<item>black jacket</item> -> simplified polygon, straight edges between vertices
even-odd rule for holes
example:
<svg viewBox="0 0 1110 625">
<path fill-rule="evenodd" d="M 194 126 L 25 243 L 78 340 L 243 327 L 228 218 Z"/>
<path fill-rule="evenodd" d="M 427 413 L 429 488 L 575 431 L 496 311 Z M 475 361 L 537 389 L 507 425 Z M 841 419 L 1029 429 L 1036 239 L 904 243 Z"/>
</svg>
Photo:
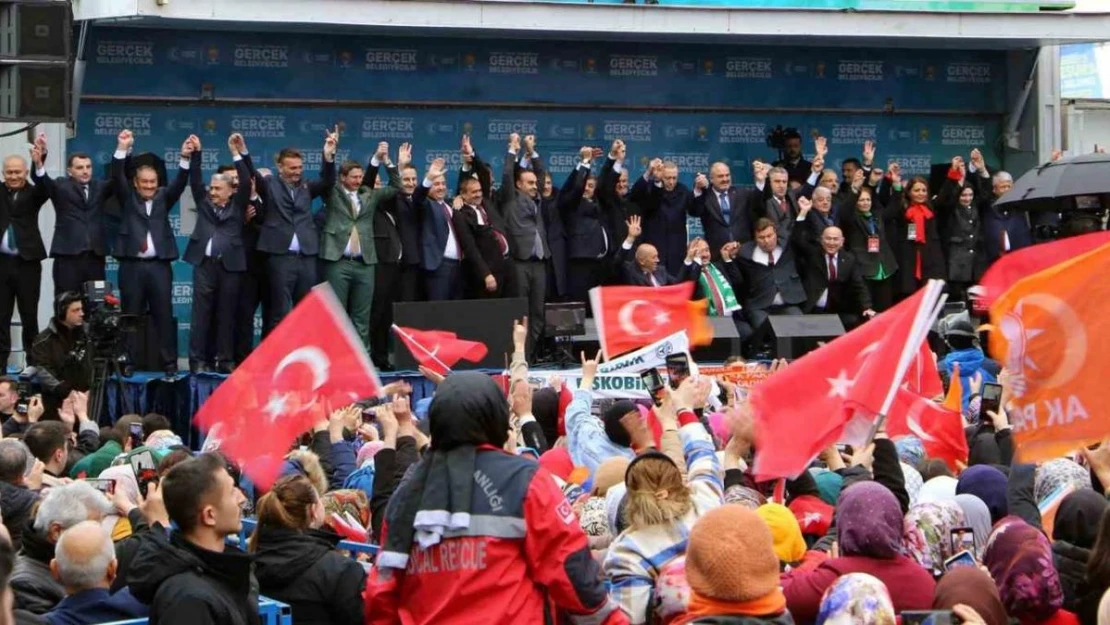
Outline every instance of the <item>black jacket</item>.
<svg viewBox="0 0 1110 625">
<path fill-rule="evenodd" d="M 29 520 L 32 507 L 39 500 L 39 494 L 23 486 L 18 486 L 5 482 L 0 482 L 0 511 L 3 511 L 3 523 L 7 528 L 11 537 L 13 549 L 18 553 L 22 545 L 22 533 Z"/>
<path fill-rule="evenodd" d="M 765 310 L 772 307 L 776 293 L 781 294 L 784 305 L 800 306 L 806 302 L 806 294 L 796 266 L 794 247 L 788 244 L 775 250 L 776 261 L 773 267 L 756 262 L 754 256 L 757 245 L 753 240 L 742 245 L 734 261 L 742 276 L 745 289 L 740 295 L 743 305 L 749 309 Z"/>
<path fill-rule="evenodd" d="M 22 543 L 9 584 L 14 594 L 13 608 L 23 609 L 35 614 L 42 614 L 51 610 L 65 597 L 65 589 L 51 574 L 49 564 L 55 554 L 55 545 L 47 540 L 45 536 L 33 529 L 32 525 L 33 519 L 28 518 L 23 527 Z"/>
<path fill-rule="evenodd" d="M 158 524 L 147 532 L 127 573 L 127 585 L 134 596 L 151 608 L 149 622 L 153 625 L 260 625 L 257 590 L 253 588 L 252 557 L 229 545 L 224 552 L 209 551 L 190 544 L 176 530 L 168 539 Z"/>
<path fill-rule="evenodd" d="M 263 595 L 290 605 L 292 609 L 294 625 L 337 624 L 361 625 L 364 618 L 364 607 L 361 595 L 366 583 L 366 572 L 360 564 L 336 551 L 340 537 L 334 533 L 319 531 L 300 532 L 288 529 L 260 526 L 255 556 L 255 572 Z"/>
<path fill-rule="evenodd" d="M 247 267 L 246 250 L 243 237 L 245 212 L 250 201 L 251 187 L 248 183 L 250 174 L 243 160 L 236 161 L 235 166 L 240 180 L 244 181 L 223 208 L 217 209 L 209 198 L 201 174 L 201 151 L 193 151 L 189 172 L 191 189 L 197 209 L 197 222 L 185 249 L 184 260 L 193 265 L 200 265 L 205 257 L 208 243 L 212 241 L 212 254 L 219 259 L 227 271 L 238 272 L 245 271 Z"/>
<path fill-rule="evenodd" d="M 11 225 L 16 238 L 15 245 L 20 258 L 31 261 L 46 259 L 46 252 L 38 225 L 38 212 L 49 197 L 44 186 L 27 184 L 22 189 L 13 192 L 5 185 L 0 188 L 0 238 Z"/>
<path fill-rule="evenodd" d="M 52 318 L 49 323 L 47 329 L 36 336 L 28 357 L 28 365 L 38 368 L 38 379 L 42 387 L 45 412 L 46 417 L 55 413 L 72 390 L 88 391 L 91 381 L 91 372 L 87 358 L 78 358 L 74 350 L 85 341 L 85 331 L 83 326 L 71 329 Z"/>
<path fill-rule="evenodd" d="M 256 181 L 256 186 L 266 208 L 259 234 L 258 249 L 269 254 L 282 255 L 288 254 L 294 235 L 297 237 L 301 255 L 316 256 L 319 248 L 319 233 L 313 220 L 312 203 L 315 198 L 322 196 L 336 184 L 336 166 L 334 161 L 323 161 L 320 179 L 309 182 L 302 180 L 293 190 L 277 175 L 263 176 L 257 172 L 249 155 L 242 156 Z"/>
<path fill-rule="evenodd" d="M 176 175 L 169 185 L 157 189 L 151 201 L 151 212 L 147 214 L 144 201 L 129 183 L 128 176 L 134 176 L 129 157 L 123 159 L 113 158 L 111 168 L 120 203 L 121 223 L 116 244 L 113 249 L 113 255 L 117 258 L 138 258 L 146 241 L 149 232 L 158 260 L 174 260 L 178 258 L 178 250 L 169 215 L 187 186 L 189 171 L 179 167 Z"/>
<path fill-rule="evenodd" d="M 602 258 L 612 251 L 613 242 L 605 228 L 607 220 L 601 204 L 597 199 L 585 199 L 584 195 L 589 169 L 583 166 L 577 166 L 568 177 L 559 194 L 558 206 L 566 227 L 567 257 L 571 259 L 582 259 L 593 260 Z"/>
<path fill-rule="evenodd" d="M 763 193 L 754 187 L 743 189 L 731 185 L 726 192 L 729 204 L 729 215 L 727 220 L 723 212 L 718 191 L 711 187 L 701 191 L 694 199 L 695 215 L 700 217 L 713 261 L 719 260 L 721 248 L 727 243 L 733 241 L 745 243 L 753 239 L 754 214 L 763 201 Z"/>
<path fill-rule="evenodd" d="M 107 251 L 103 204 L 115 193 L 115 185 L 109 180 L 91 179 L 88 184 L 88 200 L 86 200 L 80 184 L 69 176 L 52 179 L 48 176 L 38 177 L 36 169 L 32 168 L 32 181 L 43 188 L 52 200 L 56 218 L 56 223 L 50 249 L 51 256 L 77 255 L 89 251 L 99 256 L 105 256 Z"/>
</svg>

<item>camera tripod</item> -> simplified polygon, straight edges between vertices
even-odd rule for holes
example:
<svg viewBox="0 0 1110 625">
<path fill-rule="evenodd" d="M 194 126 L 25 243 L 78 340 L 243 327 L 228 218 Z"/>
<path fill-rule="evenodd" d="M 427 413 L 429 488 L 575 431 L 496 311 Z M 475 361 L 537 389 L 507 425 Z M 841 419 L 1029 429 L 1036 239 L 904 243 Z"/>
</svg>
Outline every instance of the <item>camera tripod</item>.
<svg viewBox="0 0 1110 625">
<path fill-rule="evenodd" d="M 109 378 L 114 374 L 120 378 L 124 377 L 122 367 L 118 359 L 98 357 L 92 359 L 92 370 L 88 408 L 89 419 L 95 423 L 100 424 L 100 415 L 104 408 Z M 127 393 L 120 393 L 123 409 L 122 414 L 129 414 L 133 412 L 133 408 L 128 397 Z"/>
</svg>

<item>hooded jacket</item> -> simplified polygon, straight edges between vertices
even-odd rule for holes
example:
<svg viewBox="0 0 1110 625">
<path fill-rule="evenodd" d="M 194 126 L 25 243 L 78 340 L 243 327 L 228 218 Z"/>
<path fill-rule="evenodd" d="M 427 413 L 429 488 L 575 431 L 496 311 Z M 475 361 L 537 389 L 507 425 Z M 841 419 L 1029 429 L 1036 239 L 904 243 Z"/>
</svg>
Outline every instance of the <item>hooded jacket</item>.
<svg viewBox="0 0 1110 625">
<path fill-rule="evenodd" d="M 175 531 L 167 538 L 160 525 L 155 524 L 140 545 L 127 575 L 127 584 L 134 596 L 150 607 L 149 622 L 153 625 L 260 625 L 257 590 L 253 588 L 252 557 L 229 545 L 224 552 L 209 551 L 193 545 Z"/>
<path fill-rule="evenodd" d="M 51 575 L 49 564 L 54 557 L 55 545 L 33 528 L 31 518 L 24 523 L 22 538 L 22 547 L 18 555 L 9 584 L 14 594 L 13 608 L 26 610 L 35 614 L 43 614 L 53 609 L 65 596 L 65 590 Z"/>
<path fill-rule="evenodd" d="M 261 594 L 292 606 L 293 625 L 360 625 L 363 621 L 362 593 L 365 587 L 366 573 L 361 565 L 334 550 L 341 537 L 333 533 L 321 531 L 300 532 L 290 529 L 260 526 L 255 557 L 255 570 Z"/>
</svg>

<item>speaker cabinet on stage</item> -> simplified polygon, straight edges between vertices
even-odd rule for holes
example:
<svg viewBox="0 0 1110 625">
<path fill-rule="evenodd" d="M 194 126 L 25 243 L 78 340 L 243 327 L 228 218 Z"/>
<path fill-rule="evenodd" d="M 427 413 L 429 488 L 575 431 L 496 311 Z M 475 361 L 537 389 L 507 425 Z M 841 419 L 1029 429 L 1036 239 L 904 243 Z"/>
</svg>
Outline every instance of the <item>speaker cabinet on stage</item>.
<svg viewBox="0 0 1110 625">
<path fill-rule="evenodd" d="M 71 51 L 73 24 L 70 2 L 50 2 L 42 0 L 0 0 L 0 119 L 21 122 L 69 122 L 72 117 L 72 99 L 73 61 Z"/>
<path fill-rule="evenodd" d="M 812 315 L 776 315 L 768 317 L 775 340 L 775 357 L 794 359 L 802 356 L 817 347 L 818 342 L 830 340 L 846 333 L 838 314 L 814 314 Z"/>
<path fill-rule="evenodd" d="M 521 319 L 527 314 L 527 300 L 523 298 L 507 298 L 421 302 L 399 302 L 394 304 L 394 323 L 399 326 L 422 330 L 437 330 L 453 332 L 461 339 L 482 342 L 488 347 L 487 357 L 477 364 L 461 360 L 455 368 L 461 370 L 480 368 L 503 369 L 506 365 L 506 356 L 513 352 L 512 337 L 513 321 Z M 416 370 L 418 364 L 407 349 L 398 340 L 395 355 L 395 365 L 398 370 Z"/>
</svg>

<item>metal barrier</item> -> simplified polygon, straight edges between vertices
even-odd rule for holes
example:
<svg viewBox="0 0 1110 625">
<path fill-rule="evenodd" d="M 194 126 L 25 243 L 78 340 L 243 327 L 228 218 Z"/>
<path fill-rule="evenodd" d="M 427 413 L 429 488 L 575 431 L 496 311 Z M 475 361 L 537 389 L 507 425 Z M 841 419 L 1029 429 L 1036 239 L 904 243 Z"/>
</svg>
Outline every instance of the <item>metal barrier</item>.
<svg viewBox="0 0 1110 625">
<path fill-rule="evenodd" d="M 291 607 L 283 603 L 264 597 L 260 597 L 259 602 L 259 611 L 263 625 L 292 625 L 292 614 Z M 148 625 L 149 621 L 145 619 L 137 619 L 112 622 L 104 625 Z"/>
</svg>

